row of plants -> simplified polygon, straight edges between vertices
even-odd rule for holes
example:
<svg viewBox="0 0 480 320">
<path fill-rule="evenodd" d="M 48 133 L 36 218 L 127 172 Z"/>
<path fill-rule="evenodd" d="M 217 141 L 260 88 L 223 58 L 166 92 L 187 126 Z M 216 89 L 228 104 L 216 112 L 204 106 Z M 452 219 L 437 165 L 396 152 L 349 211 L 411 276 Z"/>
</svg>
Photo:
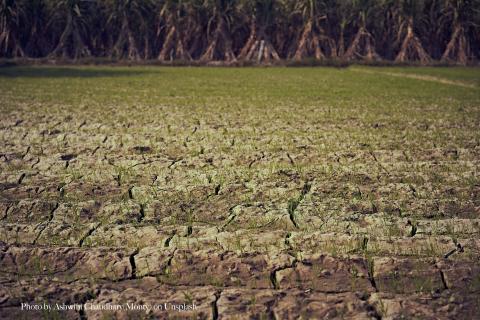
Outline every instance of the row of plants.
<svg viewBox="0 0 480 320">
<path fill-rule="evenodd" d="M 321 61 L 331 59 L 347 61 L 358 60 L 430 63 L 434 60 L 464 65 L 480 57 L 480 0 L 227 0 L 0 0 L 0 58 L 53 58 L 74 59 L 94 57 L 131 60 L 188 61 L 198 60 L 202 62 L 223 61 L 229 63 L 238 61 L 273 62 L 285 59 L 300 61 L 308 59 Z"/>
</svg>

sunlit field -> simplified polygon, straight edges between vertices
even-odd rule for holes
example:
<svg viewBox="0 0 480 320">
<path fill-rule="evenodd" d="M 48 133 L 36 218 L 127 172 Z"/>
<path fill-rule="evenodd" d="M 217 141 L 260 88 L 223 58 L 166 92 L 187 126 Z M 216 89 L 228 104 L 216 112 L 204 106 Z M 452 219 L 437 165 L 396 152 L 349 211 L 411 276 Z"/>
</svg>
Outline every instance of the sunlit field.
<svg viewBox="0 0 480 320">
<path fill-rule="evenodd" d="M 480 68 L 382 68 L 355 66 L 343 69 L 267 67 L 245 68 L 167 67 L 2 67 L 0 75 L 0 317 L 91 319 L 113 318 L 280 319 L 368 318 L 473 319 L 480 313 Z M 51 303 L 161 305 L 169 309 L 129 310 L 21 310 L 22 303 Z"/>
</svg>

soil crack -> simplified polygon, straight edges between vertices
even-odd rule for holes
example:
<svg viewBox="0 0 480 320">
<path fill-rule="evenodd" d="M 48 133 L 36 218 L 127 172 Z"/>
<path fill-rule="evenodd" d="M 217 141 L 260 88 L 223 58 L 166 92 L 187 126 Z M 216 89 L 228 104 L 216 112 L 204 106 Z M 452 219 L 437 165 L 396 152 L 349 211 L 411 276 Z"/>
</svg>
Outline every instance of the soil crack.
<svg viewBox="0 0 480 320">
<path fill-rule="evenodd" d="M 270 281 L 272 285 L 275 290 L 279 290 L 280 289 L 280 285 L 278 281 L 277 274 L 277 272 L 288 269 L 295 268 L 297 263 L 297 261 L 295 258 L 292 263 L 289 265 L 284 266 L 274 269 L 270 274 Z"/>
<path fill-rule="evenodd" d="M 384 172 L 388 175 L 390 175 L 390 173 L 381 163 L 377 158 L 373 151 L 370 151 L 369 153 L 372 157 L 374 160 Z"/>
<path fill-rule="evenodd" d="M 440 275 L 441 279 L 443 285 L 445 290 L 448 290 L 449 289 L 447 284 L 444 272 L 441 270 L 439 270 Z"/>
<path fill-rule="evenodd" d="M 18 185 L 22 184 L 23 181 L 26 176 L 26 173 L 22 173 L 17 182 L 17 184 L 20 184 Z"/>
<path fill-rule="evenodd" d="M 370 258 L 367 258 L 367 268 L 368 278 L 372 286 L 375 290 L 377 292 L 379 292 L 374 276 L 374 260 Z"/>
<path fill-rule="evenodd" d="M 290 220 L 296 228 L 300 228 L 296 220 L 296 211 L 301 202 L 304 200 L 305 196 L 309 193 L 311 189 L 311 185 L 309 182 L 305 182 L 305 183 L 302 189 L 301 193 L 298 198 L 294 199 L 290 199 L 288 202 L 288 208 L 287 208 Z"/>
<path fill-rule="evenodd" d="M 90 229 L 89 230 L 79 241 L 78 246 L 81 247 L 82 247 L 85 240 L 89 237 L 99 228 L 101 224 L 99 224 Z"/>
<path fill-rule="evenodd" d="M 217 320 L 219 316 L 218 307 L 218 300 L 219 300 L 222 293 L 221 291 L 219 291 L 215 292 L 215 298 L 211 305 L 212 309 L 212 318 L 213 320 Z"/>
<path fill-rule="evenodd" d="M 88 301 L 95 299 L 95 294 L 94 294 L 91 292 L 87 292 L 87 294 L 80 300 L 80 304 L 84 306 Z M 84 308 L 80 308 L 79 312 L 79 316 L 80 320 L 88 320 L 88 318 L 85 312 Z"/>
<path fill-rule="evenodd" d="M 447 259 L 452 255 L 457 252 L 460 253 L 464 252 L 464 250 L 463 246 L 459 243 L 457 243 L 456 246 L 456 248 L 450 251 L 446 254 L 444 256 L 445 259 Z"/>
<path fill-rule="evenodd" d="M 143 204 L 140 204 L 139 216 L 137 218 L 137 222 L 140 223 L 144 220 L 145 216 L 145 204 L 141 203 Z"/>
<path fill-rule="evenodd" d="M 34 245 L 36 244 L 38 240 L 41 236 L 45 229 L 48 227 L 52 220 L 53 220 L 55 211 L 59 208 L 59 203 L 57 202 L 52 210 L 51 210 L 49 218 L 46 222 L 44 226 L 39 232 L 34 240 L 32 244 Z"/>
<path fill-rule="evenodd" d="M 228 225 L 229 225 L 236 219 L 237 215 L 233 210 L 240 205 L 235 205 L 229 209 L 229 214 L 227 218 L 228 219 L 225 223 L 220 229 L 221 232 L 223 232 Z"/>
<path fill-rule="evenodd" d="M 167 238 L 164 243 L 164 247 L 169 247 L 172 240 L 176 234 L 176 230 L 175 230 L 170 237 Z"/>
<path fill-rule="evenodd" d="M 139 248 L 136 248 L 133 253 L 129 256 L 129 260 L 131 267 L 131 279 L 136 279 L 137 277 L 136 272 L 137 270 L 135 261 L 135 257 L 139 252 Z"/>
</svg>

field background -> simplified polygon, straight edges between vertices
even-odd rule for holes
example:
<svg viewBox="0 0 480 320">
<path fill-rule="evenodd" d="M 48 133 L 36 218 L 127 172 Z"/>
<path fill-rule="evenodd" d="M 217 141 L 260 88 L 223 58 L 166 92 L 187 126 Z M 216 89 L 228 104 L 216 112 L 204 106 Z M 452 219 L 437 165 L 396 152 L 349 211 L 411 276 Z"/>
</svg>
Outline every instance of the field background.
<svg viewBox="0 0 480 320">
<path fill-rule="evenodd" d="M 480 291 L 480 174 L 480 73 L 478 68 L 380 68 L 356 66 L 342 69 L 318 68 L 82 67 L 0 67 L 0 282 L 0 316 L 25 316 L 18 307 L 24 301 L 92 302 L 197 303 L 196 313 L 156 313 L 156 317 L 239 318 L 395 318 L 473 318 L 479 313 Z M 100 311 L 66 312 L 58 316 L 69 318 L 102 318 Z M 146 313 L 131 313 L 129 317 L 147 318 Z"/>
</svg>

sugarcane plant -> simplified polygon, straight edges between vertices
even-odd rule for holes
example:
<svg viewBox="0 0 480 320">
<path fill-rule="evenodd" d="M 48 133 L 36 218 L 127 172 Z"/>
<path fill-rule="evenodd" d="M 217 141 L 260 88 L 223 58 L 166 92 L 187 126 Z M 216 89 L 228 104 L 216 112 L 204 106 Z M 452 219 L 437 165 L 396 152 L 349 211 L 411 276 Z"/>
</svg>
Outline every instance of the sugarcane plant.
<svg viewBox="0 0 480 320">
<path fill-rule="evenodd" d="M 333 39 L 328 35 L 323 27 L 324 22 L 328 21 L 328 17 L 326 13 L 326 4 L 324 1 L 306 0 L 296 2 L 293 13 L 298 15 L 301 17 L 302 27 L 297 29 L 300 31 L 298 37 L 295 42 L 294 50 L 288 56 L 296 60 L 301 60 L 305 58 L 312 57 L 319 60 L 323 60 L 329 57 L 336 57 L 336 45 Z"/>
<path fill-rule="evenodd" d="M 24 20 L 25 6 L 20 2 L 13 0 L 1 0 L 0 5 L 0 54 L 4 56 L 17 57 L 23 57 L 25 54 L 21 45 L 22 25 L 22 20 Z"/>
<path fill-rule="evenodd" d="M 442 61 L 458 63 L 462 65 L 466 65 L 469 59 L 472 59 L 472 54 L 470 44 L 467 36 L 468 32 L 471 32 L 479 25 L 475 23 L 475 14 L 478 14 L 480 10 L 480 2 L 473 0 L 445 0 L 444 14 L 442 16 L 442 25 L 445 25 L 450 31 L 451 35 L 442 57 Z"/>
<path fill-rule="evenodd" d="M 252 1 L 243 1 L 242 5 L 247 15 L 246 19 L 249 23 L 250 34 L 247 41 L 239 53 L 239 59 L 247 60 L 251 60 L 259 62 L 263 61 L 267 61 L 267 62 L 280 60 L 280 57 L 271 40 L 270 30 L 275 27 L 275 16 L 278 9 L 275 0 L 256 0 Z"/>
<path fill-rule="evenodd" d="M 351 0 L 352 4 L 355 9 L 357 16 L 353 19 L 353 23 L 357 29 L 356 33 L 343 57 L 347 60 L 353 60 L 357 59 L 364 60 L 379 60 L 380 56 L 376 53 L 374 36 L 368 31 L 367 21 L 374 21 L 369 17 L 373 16 L 377 9 L 378 2 L 373 0 Z"/>
<path fill-rule="evenodd" d="M 95 57 L 136 61 L 154 59 L 165 62 L 198 60 L 203 63 L 236 63 L 242 61 L 257 63 L 274 63 L 283 59 L 299 61 L 306 59 L 317 60 L 338 59 L 348 61 L 370 61 L 387 60 L 400 63 L 428 64 L 433 61 L 464 65 L 477 62 L 480 57 L 480 0 L 245 0 L 0 0 L 0 58 L 22 58 L 77 59 Z"/>
<path fill-rule="evenodd" d="M 56 57 L 60 56 L 64 58 L 71 57 L 75 59 L 82 57 L 87 57 L 91 55 L 90 50 L 86 41 L 88 37 L 88 21 L 92 16 L 91 12 L 88 12 L 93 1 L 89 0 L 61 0 L 53 4 L 51 9 L 52 15 L 50 22 L 58 25 L 63 26 L 58 42 L 54 49 L 49 55 L 49 57 Z"/>
</svg>

